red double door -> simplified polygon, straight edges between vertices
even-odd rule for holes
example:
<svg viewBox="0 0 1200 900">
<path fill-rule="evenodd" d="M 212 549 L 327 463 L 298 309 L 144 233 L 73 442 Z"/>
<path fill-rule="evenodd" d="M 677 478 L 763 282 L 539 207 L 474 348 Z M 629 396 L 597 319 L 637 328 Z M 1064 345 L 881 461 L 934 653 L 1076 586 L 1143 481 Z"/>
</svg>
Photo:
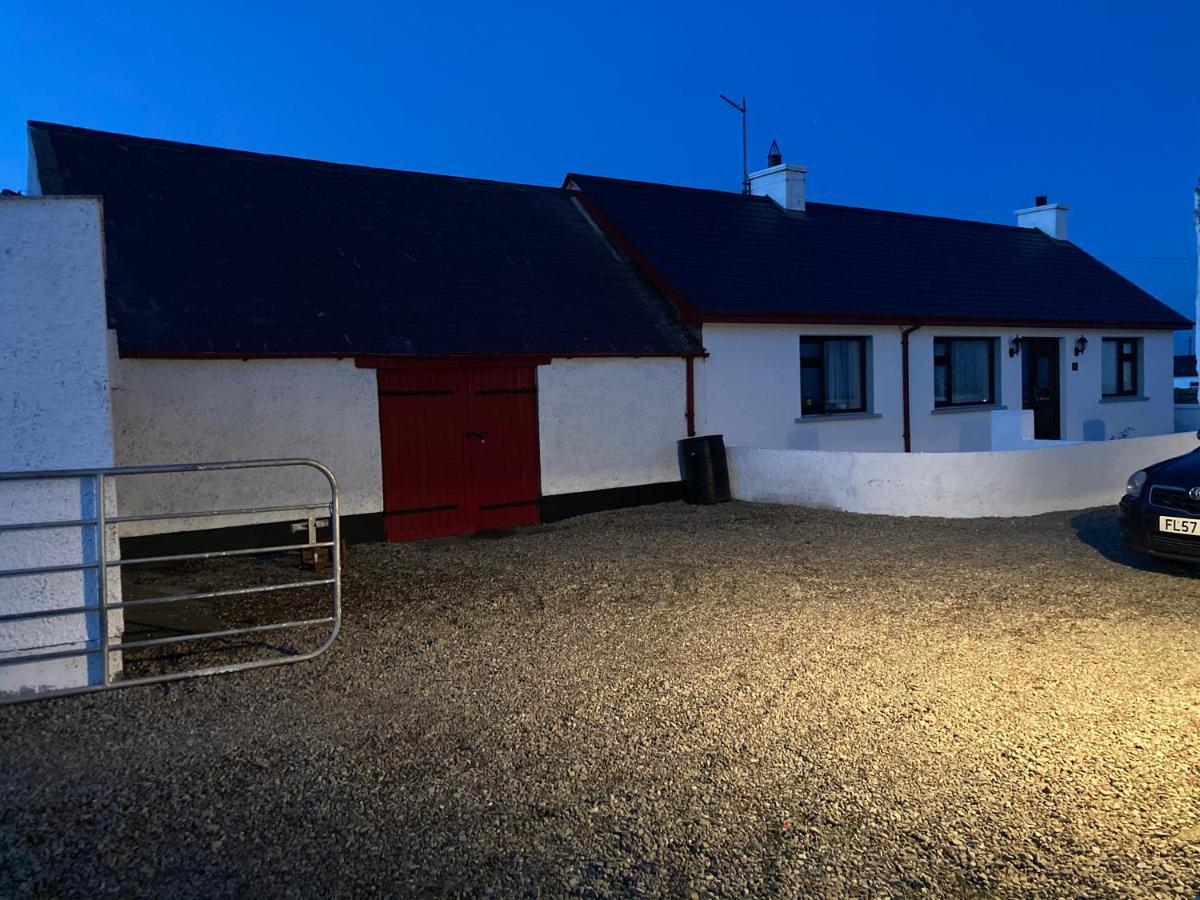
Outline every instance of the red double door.
<svg viewBox="0 0 1200 900">
<path fill-rule="evenodd" d="M 396 541 L 514 527 L 539 521 L 540 485 L 535 369 L 529 366 L 466 369 L 378 369 L 385 523 L 388 540 Z"/>
</svg>

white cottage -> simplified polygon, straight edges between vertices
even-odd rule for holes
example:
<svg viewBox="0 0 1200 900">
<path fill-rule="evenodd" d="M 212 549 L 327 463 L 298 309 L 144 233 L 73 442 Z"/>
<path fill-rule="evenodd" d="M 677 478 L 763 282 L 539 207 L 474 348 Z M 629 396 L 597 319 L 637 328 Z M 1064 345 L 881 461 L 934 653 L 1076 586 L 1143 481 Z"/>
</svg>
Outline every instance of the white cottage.
<svg viewBox="0 0 1200 900">
<path fill-rule="evenodd" d="M 341 165 L 125 136 L 45 123 L 30 123 L 31 194 L 101 197 L 109 346 L 113 453 L 116 466 L 297 456 L 316 458 L 334 470 L 342 488 L 343 533 L 353 539 L 406 539 L 517 526 L 589 511 L 681 497 L 675 442 L 692 432 L 691 360 L 703 352 L 672 306 L 613 250 L 565 190 Z M 118 497 L 123 515 L 296 503 L 284 484 L 261 473 L 251 480 L 194 475 L 129 481 Z M 245 517 L 185 522 L 207 534 L 187 537 L 192 547 L 244 542 Z M 180 525 L 149 521 L 123 525 L 123 548 L 141 556 L 156 531 Z M 271 529 L 283 543 L 291 540 L 283 512 Z"/>
<path fill-rule="evenodd" d="M 1168 433 L 1173 430 L 1172 331 L 1189 327 L 1190 322 L 1067 240 L 1067 207 L 1040 198 L 1012 226 L 805 202 L 805 168 L 784 163 L 774 147 L 769 167 L 750 176 L 752 196 L 580 175 L 565 180 L 595 221 L 677 307 L 699 336 L 708 356 L 695 368 L 699 430 L 725 434 L 727 445 L 779 449 L 886 451 L 962 451 L 1022 448 L 1054 441 L 1087 441 Z"/>
<path fill-rule="evenodd" d="M 732 446 L 788 449 L 926 451 L 1002 449 L 1163 433 L 1173 430 L 1171 332 L 1190 323 L 1066 240 L 1066 207 L 1040 201 L 1008 226 L 805 202 L 805 169 L 774 159 L 751 179 L 754 196 L 573 175 L 558 189 L 339 165 L 31 123 L 31 194 L 101 197 L 113 456 L 116 465 L 306 456 L 326 462 L 340 478 L 349 537 L 407 539 L 550 521 L 570 514 L 681 497 L 676 441 L 697 433 L 723 433 Z M 269 505 L 296 499 L 269 477 L 246 483 L 194 476 L 125 487 L 119 500 L 124 515 Z M 245 519 L 189 521 L 212 547 L 241 540 Z M 125 551 L 165 526 L 153 521 L 125 525 Z"/>
</svg>

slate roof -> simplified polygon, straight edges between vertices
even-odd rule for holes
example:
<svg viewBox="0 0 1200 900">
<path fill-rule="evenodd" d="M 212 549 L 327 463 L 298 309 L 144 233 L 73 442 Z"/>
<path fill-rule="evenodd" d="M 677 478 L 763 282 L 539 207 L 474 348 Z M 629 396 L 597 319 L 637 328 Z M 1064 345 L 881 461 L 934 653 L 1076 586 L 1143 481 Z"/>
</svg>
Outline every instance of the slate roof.
<svg viewBox="0 0 1200 900">
<path fill-rule="evenodd" d="M 1172 329 L 1188 328 L 1191 322 L 1069 242 L 1056 240 L 1035 229 L 809 202 L 804 211 L 787 211 L 765 197 L 571 174 L 566 182 L 579 188 L 588 208 L 615 238 L 684 309 L 686 319 L 709 321 L 812 321 L 840 323 L 1059 325 L 1065 327 L 1108 326 Z"/>
<path fill-rule="evenodd" d="M 31 121 L 31 139 L 42 193 L 96 195 L 103 197 L 109 321 L 124 353 L 250 355 L 654 354 L 696 351 L 699 345 L 679 323 L 676 311 L 636 270 L 617 256 L 564 190 L 327 163 L 134 137 Z"/>
<path fill-rule="evenodd" d="M 1178 378 L 1185 377 L 1193 377 L 1197 376 L 1197 359 L 1193 354 L 1174 355 L 1174 377 Z"/>
</svg>

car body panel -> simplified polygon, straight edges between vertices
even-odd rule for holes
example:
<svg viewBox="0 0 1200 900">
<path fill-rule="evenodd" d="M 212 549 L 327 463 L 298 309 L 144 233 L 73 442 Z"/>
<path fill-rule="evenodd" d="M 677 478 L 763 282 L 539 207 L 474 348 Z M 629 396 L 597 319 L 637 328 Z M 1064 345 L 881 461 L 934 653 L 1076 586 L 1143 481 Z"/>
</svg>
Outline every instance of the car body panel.
<svg viewBox="0 0 1200 900">
<path fill-rule="evenodd" d="M 1119 519 L 1123 540 L 1132 550 L 1172 561 L 1200 564 L 1200 537 L 1163 533 L 1159 528 L 1161 516 L 1200 520 L 1200 448 L 1186 454 L 1154 464 L 1146 468 L 1147 477 L 1140 494 L 1136 497 L 1124 496 L 1119 503 Z M 1196 499 L 1187 494 L 1194 488 L 1198 489 Z"/>
</svg>

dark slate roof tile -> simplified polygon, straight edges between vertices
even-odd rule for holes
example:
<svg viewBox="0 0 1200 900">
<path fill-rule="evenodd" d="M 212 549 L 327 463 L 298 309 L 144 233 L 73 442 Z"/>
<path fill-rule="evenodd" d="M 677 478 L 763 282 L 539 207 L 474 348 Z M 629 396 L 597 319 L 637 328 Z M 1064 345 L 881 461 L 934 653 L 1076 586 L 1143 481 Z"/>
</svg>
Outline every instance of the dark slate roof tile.
<svg viewBox="0 0 1200 900">
<path fill-rule="evenodd" d="M 568 178 L 669 286 L 697 309 L 702 318 L 801 317 L 830 322 L 867 320 L 903 323 L 991 322 L 1027 326 L 1059 324 L 1181 329 L 1190 326 L 1188 320 L 1069 242 L 1055 240 L 1036 229 L 809 202 L 804 211 L 785 211 L 769 198 L 573 174 Z"/>
<path fill-rule="evenodd" d="M 44 123 L 29 123 L 40 181 L 44 193 L 101 195 L 104 205 L 109 320 L 123 352 L 304 355 L 619 354 L 692 352 L 699 348 L 670 305 L 629 265 L 617 257 L 562 189 L 333 164 L 126 136 Z"/>
</svg>

